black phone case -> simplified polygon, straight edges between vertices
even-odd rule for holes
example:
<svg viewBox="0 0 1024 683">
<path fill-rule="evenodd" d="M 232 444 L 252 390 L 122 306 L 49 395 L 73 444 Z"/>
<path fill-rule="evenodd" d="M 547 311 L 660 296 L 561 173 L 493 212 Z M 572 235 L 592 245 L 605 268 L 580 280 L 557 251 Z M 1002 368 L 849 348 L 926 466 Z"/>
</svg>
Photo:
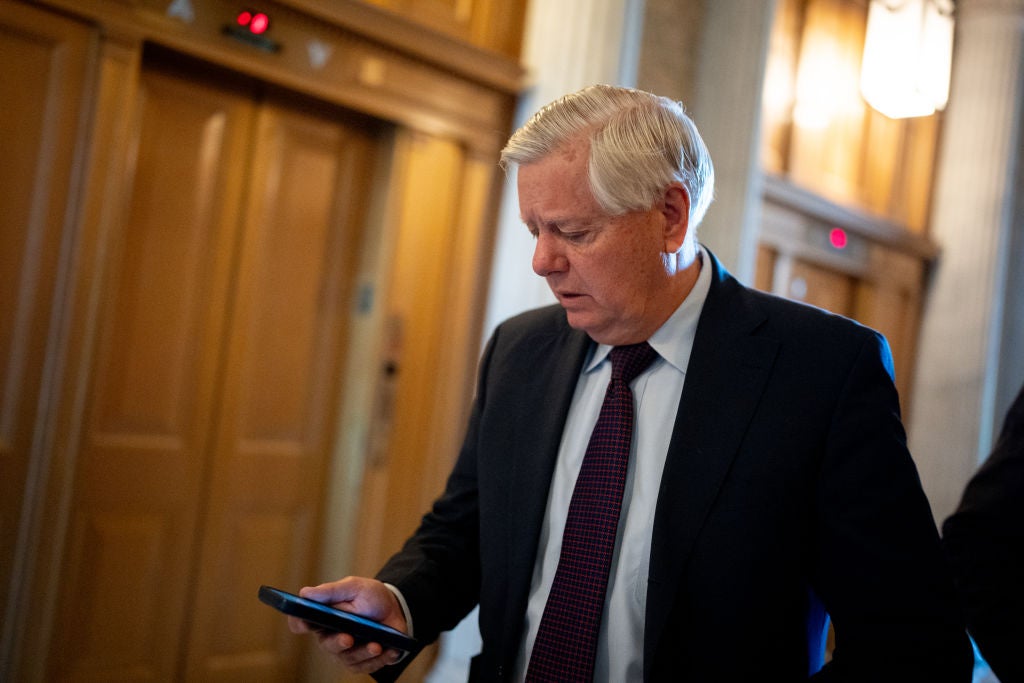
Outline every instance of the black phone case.
<svg viewBox="0 0 1024 683">
<path fill-rule="evenodd" d="M 331 607 L 270 586 L 262 585 L 259 590 L 259 600 L 285 614 L 297 617 L 322 630 L 350 634 L 359 642 L 376 642 L 386 648 L 392 648 L 407 652 L 413 651 L 417 644 L 413 638 L 395 629 L 365 617 Z"/>
</svg>

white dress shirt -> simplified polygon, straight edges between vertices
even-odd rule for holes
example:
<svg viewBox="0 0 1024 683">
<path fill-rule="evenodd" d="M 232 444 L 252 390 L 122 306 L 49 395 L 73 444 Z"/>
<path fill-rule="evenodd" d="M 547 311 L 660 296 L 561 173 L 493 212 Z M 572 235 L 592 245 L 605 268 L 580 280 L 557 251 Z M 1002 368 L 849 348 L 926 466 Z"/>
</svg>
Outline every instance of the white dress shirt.
<svg viewBox="0 0 1024 683">
<path fill-rule="evenodd" d="M 647 340 L 660 356 L 631 383 L 637 412 L 618 529 L 598 643 L 594 683 L 617 683 L 642 680 L 644 629 L 653 520 L 662 475 L 698 321 L 710 284 L 711 272 L 702 249 L 700 257 L 704 263 L 695 286 L 673 315 Z M 565 425 L 539 541 L 539 552 L 532 578 L 523 639 L 513 680 L 523 681 L 560 554 L 561 540 L 574 485 L 610 379 L 609 345 L 598 345 L 584 364 Z"/>
</svg>

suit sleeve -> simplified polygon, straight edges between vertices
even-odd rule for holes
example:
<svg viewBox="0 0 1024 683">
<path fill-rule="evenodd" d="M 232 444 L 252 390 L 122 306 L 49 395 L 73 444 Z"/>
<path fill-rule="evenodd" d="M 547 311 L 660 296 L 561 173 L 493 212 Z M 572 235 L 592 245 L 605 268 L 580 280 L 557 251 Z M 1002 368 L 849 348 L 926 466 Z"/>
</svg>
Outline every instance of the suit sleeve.
<svg viewBox="0 0 1024 683">
<path fill-rule="evenodd" d="M 819 479 L 816 507 L 818 545 L 812 579 L 814 589 L 832 618 L 835 634 L 833 658 L 813 680 L 824 681 L 970 681 L 973 658 L 931 512 L 906 445 L 892 373 L 891 357 L 886 341 L 874 333 L 865 342 L 850 369 L 831 421 Z"/>
</svg>

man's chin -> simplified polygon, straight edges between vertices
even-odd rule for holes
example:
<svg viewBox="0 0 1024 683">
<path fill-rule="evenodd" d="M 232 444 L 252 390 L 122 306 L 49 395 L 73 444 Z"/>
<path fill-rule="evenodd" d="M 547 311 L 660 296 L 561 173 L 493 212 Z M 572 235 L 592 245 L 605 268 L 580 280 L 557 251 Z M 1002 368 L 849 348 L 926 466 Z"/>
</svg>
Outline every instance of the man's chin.
<svg viewBox="0 0 1024 683">
<path fill-rule="evenodd" d="M 607 319 L 599 319 L 592 315 L 585 315 L 580 312 L 573 312 L 566 309 L 567 321 L 571 328 L 585 332 L 594 341 L 600 344 L 617 345 L 635 343 L 644 339 L 634 339 L 636 331 Z"/>
<path fill-rule="evenodd" d="M 568 325 L 574 329 L 583 331 L 592 337 L 598 328 L 593 317 L 577 311 L 573 311 L 566 309 L 566 314 Z"/>
</svg>

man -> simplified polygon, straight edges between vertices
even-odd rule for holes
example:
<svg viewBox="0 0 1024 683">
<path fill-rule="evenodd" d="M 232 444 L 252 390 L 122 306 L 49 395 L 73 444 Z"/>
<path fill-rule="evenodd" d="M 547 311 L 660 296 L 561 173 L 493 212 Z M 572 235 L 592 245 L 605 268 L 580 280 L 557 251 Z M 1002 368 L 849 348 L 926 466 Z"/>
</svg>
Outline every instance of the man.
<svg viewBox="0 0 1024 683">
<path fill-rule="evenodd" d="M 478 605 L 483 648 L 472 664 L 472 680 L 719 681 L 851 680 L 961 681 L 970 679 L 971 655 L 929 508 L 905 445 L 887 345 L 880 335 L 845 319 L 744 288 L 696 240 L 696 228 L 712 199 L 713 169 L 702 139 L 679 104 L 639 91 L 595 85 L 544 107 L 511 138 L 501 157 L 505 166 L 517 165 L 521 216 L 536 240 L 533 269 L 547 281 L 560 304 L 511 318 L 496 330 L 483 354 L 474 406 L 462 449 L 445 491 L 414 535 L 374 579 L 350 578 L 303 591 L 303 595 L 369 615 L 429 643 Z M 575 485 L 592 475 L 594 441 L 625 441 L 624 490 L 612 496 L 612 549 L 586 546 L 599 531 L 585 515 L 606 513 L 605 504 L 577 504 L 595 488 Z M 396 654 L 342 635 L 321 638 L 321 646 L 352 669 L 391 680 L 402 670 Z M 589 437 L 605 430 L 606 393 L 620 401 L 624 382 L 635 418 L 624 440 Z M 617 376 L 619 348 L 646 349 L 648 341 L 657 358 L 633 380 Z M 834 622 L 837 645 L 830 663 L 821 670 L 828 613 Z M 611 558 L 583 581 L 574 574 L 600 552 Z"/>
<path fill-rule="evenodd" d="M 1024 660 L 1019 651 L 1024 639 L 1024 582 L 1020 579 L 1024 562 L 1024 385 L 1006 415 L 1001 433 L 990 455 L 966 487 L 959 508 L 943 525 L 943 541 L 953 564 L 956 581 L 966 611 L 968 627 L 984 657 L 1002 683 L 1024 681 Z"/>
</svg>

